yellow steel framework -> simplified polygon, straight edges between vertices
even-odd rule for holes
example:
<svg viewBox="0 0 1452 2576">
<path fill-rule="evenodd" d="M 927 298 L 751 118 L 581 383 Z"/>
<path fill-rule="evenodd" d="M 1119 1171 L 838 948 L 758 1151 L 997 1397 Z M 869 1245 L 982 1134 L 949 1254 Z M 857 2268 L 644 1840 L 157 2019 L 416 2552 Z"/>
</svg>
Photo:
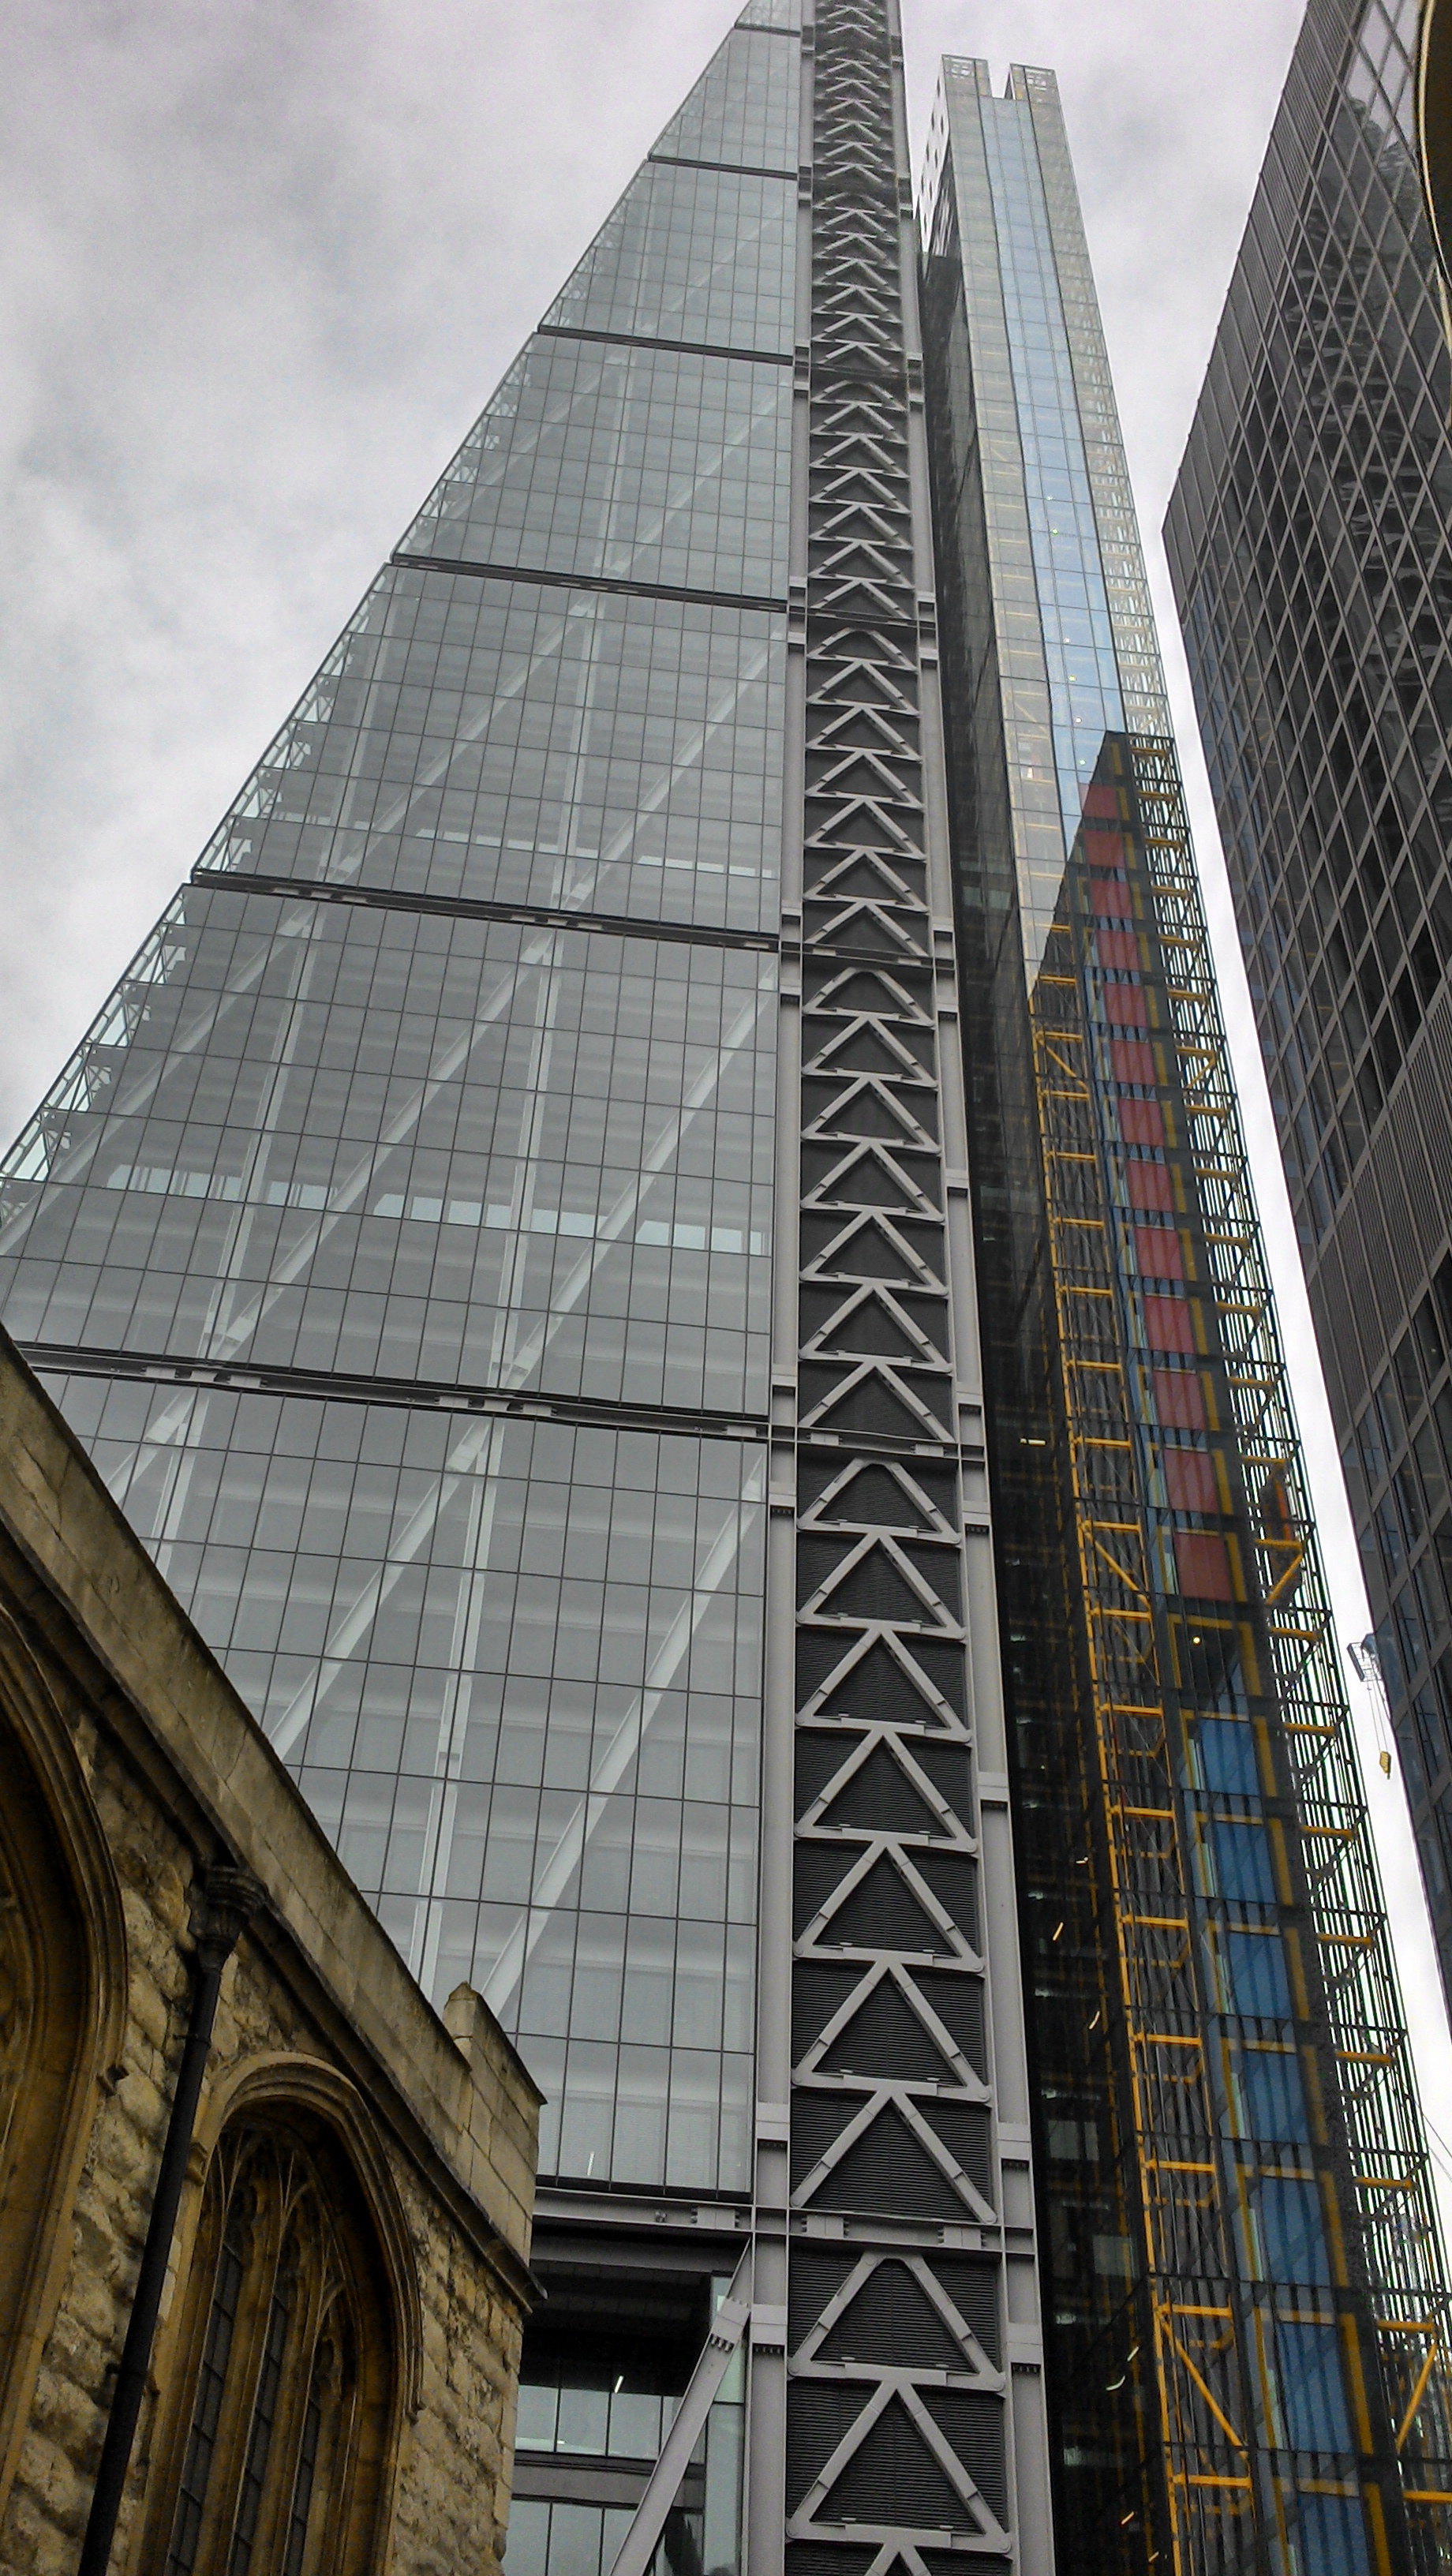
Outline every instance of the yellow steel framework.
<svg viewBox="0 0 1452 2576">
<path fill-rule="evenodd" d="M 1196 1348 L 1186 1370 L 1204 1365 L 1233 1596 L 1225 1605 L 1185 1603 L 1174 1578 L 1172 1521 L 1158 1477 L 1152 1357 L 1133 1305 L 1133 1216 L 1126 1185 L 1134 1153 L 1111 1105 L 1110 1038 L 1089 901 L 1090 833 L 1083 833 L 1032 995 L 1032 1037 L 1058 1344 L 1137 2173 L 1154 2392 L 1168 2472 L 1170 2551 L 1177 2576 L 1263 2561 L 1318 2575 L 1303 2538 L 1330 2498 L 1359 2495 L 1370 2565 L 1405 2566 L 1404 2513 L 1418 2570 L 1452 2564 L 1452 2344 L 1436 2213 L 1339 1663 L 1304 1482 L 1173 748 L 1154 738 L 1108 744 L 1100 778 L 1117 776 L 1129 898 L 1143 971 L 1158 1110 L 1165 1124 Z M 1312 2147 L 1293 2173 L 1314 2170 L 1331 2248 L 1330 2280 L 1270 2288 L 1259 2279 L 1250 2192 L 1225 2141 L 1236 2129 L 1221 1977 L 1232 1939 L 1208 1914 L 1214 1828 L 1186 1796 L 1188 1719 L 1212 1703 L 1206 1655 L 1231 1656 L 1255 1730 L 1275 1861 L 1296 2048 L 1312 2104 Z M 1337 2328 L 1359 2477 L 1295 2454 L 1282 2417 L 1273 2350 L 1297 2324 Z M 1334 2062 L 1336 2102 L 1316 2110 L 1316 2070 Z"/>
</svg>

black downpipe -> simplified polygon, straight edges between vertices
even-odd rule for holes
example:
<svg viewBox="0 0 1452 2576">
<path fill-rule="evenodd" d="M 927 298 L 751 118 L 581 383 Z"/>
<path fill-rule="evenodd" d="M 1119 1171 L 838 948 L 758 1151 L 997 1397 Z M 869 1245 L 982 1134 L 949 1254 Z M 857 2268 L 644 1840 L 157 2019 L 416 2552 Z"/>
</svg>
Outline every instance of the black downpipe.
<svg viewBox="0 0 1452 2576">
<path fill-rule="evenodd" d="M 227 1865 L 206 1872 L 194 1918 L 196 1972 L 186 2034 L 144 2247 L 110 2409 L 77 2576 L 106 2576 L 149 2365 L 209 2050 L 223 1969 L 242 1931 L 263 1900 L 262 1886 L 250 1873 Z"/>
</svg>

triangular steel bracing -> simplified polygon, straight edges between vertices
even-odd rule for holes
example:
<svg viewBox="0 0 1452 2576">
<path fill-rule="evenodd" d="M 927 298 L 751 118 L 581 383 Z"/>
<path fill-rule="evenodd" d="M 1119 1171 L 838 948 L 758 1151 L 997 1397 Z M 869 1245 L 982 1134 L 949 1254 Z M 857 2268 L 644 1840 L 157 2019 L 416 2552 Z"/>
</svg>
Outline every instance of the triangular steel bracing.
<svg viewBox="0 0 1452 2576">
<path fill-rule="evenodd" d="M 885 0 L 824 0 L 816 19 L 802 897 L 802 1111 L 797 1439 L 797 1646 L 791 2187 L 794 2228 L 788 2341 L 788 2576 L 929 2576 L 923 2548 L 991 2564 L 1007 2559 L 1012 2525 L 1000 2267 L 991 2255 L 941 2251 L 1000 2242 L 966 1617 L 963 1481 L 940 1053 L 939 969 L 952 967 L 951 929 L 931 902 L 903 250 L 894 138 L 894 26 Z M 822 2250 L 848 2230 L 860 2251 Z"/>
</svg>

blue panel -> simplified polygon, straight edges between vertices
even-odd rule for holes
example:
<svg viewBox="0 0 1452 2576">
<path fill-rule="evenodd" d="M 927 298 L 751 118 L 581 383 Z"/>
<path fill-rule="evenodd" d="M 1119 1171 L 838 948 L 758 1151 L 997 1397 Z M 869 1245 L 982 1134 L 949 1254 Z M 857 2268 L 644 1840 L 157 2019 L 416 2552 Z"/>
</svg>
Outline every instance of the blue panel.
<svg viewBox="0 0 1452 2576">
<path fill-rule="evenodd" d="M 1347 2453 L 1353 2449 L 1352 2438 L 1341 2372 L 1338 2330 L 1334 2325 L 1278 2319 L 1275 2327 L 1280 2398 L 1287 2442 L 1294 2450 Z"/>
<path fill-rule="evenodd" d="M 1290 2017 L 1291 2005 L 1284 1949 L 1278 1936 L 1227 1931 L 1221 1934 L 1226 1995 L 1224 2008 L 1244 2017 L 1284 2020 Z"/>
<path fill-rule="evenodd" d="M 1310 2128 L 1298 2056 L 1292 2051 L 1268 2047 L 1242 2046 L 1234 2058 L 1237 2109 L 1233 2124 L 1238 2135 L 1264 2142 L 1304 2143 L 1310 2140 Z"/>
<path fill-rule="evenodd" d="M 1311 2176 L 1267 2175 L 1258 2180 L 1255 2196 L 1259 2251 L 1259 2277 L 1282 2284 L 1330 2285 L 1331 2273 L 1319 2188 Z"/>
<path fill-rule="evenodd" d="M 1194 1727 L 1194 1746 L 1200 1785 L 1205 1791 L 1259 1798 L 1261 1787 L 1253 1729 L 1248 1722 L 1214 1718 L 1200 1718 Z"/>
<path fill-rule="evenodd" d="M 1273 1906 L 1276 1902 L 1275 1872 L 1266 1826 L 1248 1820 L 1215 1818 L 1208 1827 L 1219 1896 L 1233 1902 Z"/>
</svg>

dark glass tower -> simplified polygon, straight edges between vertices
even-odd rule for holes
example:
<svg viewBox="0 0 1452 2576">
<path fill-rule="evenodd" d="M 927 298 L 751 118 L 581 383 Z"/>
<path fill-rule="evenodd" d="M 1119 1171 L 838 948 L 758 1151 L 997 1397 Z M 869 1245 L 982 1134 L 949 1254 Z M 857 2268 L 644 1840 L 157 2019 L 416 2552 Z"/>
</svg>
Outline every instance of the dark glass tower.
<svg viewBox="0 0 1452 2576">
<path fill-rule="evenodd" d="M 1300 37 L 1167 524 L 1167 541 L 1289 1185 L 1440 1954 L 1452 1993 L 1452 1403 L 1446 1364 L 1452 1345 L 1452 871 L 1452 428 L 1452 376 L 1415 152 L 1413 85 L 1418 9 L 1316 0 Z"/>
<path fill-rule="evenodd" d="M 1402 2573 L 1423 2566 L 1447 2335 L 1423 2151 L 1248 1194 L 1093 293 L 1052 77 L 949 65 L 931 151 L 924 343 L 896 22 L 890 0 L 750 0 L 3 1168 L 4 1311 L 431 1994 L 479 1985 L 549 2093 L 535 2259 L 551 2291 L 526 2350 L 510 2574 L 945 2576 L 951 2568 Z"/>
<path fill-rule="evenodd" d="M 982 63 L 949 61 L 932 127 L 924 213 L 927 400 L 935 484 L 988 1408 L 1046 2246 L 1062 2566 L 1356 2570 L 1443 2564 L 1448 2530 L 1438 2259 L 1405 2226 L 1432 2227 L 1423 2147 L 1229 1067 L 1101 328 L 1053 75 L 1018 67 L 995 99 Z"/>
</svg>

